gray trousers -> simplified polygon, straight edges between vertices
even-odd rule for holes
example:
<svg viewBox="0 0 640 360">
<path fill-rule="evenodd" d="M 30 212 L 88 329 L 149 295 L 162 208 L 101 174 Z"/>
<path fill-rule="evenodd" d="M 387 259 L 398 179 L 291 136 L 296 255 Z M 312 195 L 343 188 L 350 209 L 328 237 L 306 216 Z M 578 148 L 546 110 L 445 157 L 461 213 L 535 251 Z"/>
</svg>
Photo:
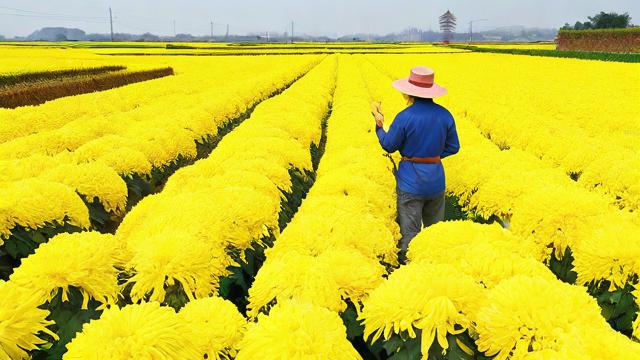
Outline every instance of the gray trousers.
<svg viewBox="0 0 640 360">
<path fill-rule="evenodd" d="M 410 242 L 421 230 L 423 225 L 427 227 L 436 223 L 444 220 L 445 206 L 445 197 L 444 192 L 433 196 L 426 197 L 405 192 L 397 188 L 397 204 L 398 216 L 397 221 L 400 227 L 402 238 L 400 242 L 400 251 L 399 260 L 403 263 L 406 259 L 406 253 Z"/>
</svg>

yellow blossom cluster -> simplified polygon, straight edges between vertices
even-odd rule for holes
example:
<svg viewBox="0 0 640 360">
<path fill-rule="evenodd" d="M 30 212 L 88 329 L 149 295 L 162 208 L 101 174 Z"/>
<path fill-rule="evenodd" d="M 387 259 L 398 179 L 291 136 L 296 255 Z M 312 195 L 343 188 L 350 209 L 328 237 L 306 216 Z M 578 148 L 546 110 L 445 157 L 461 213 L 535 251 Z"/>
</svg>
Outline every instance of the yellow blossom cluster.
<svg viewBox="0 0 640 360">
<path fill-rule="evenodd" d="M 233 359 L 236 355 L 239 344 L 245 333 L 247 324 L 245 319 L 238 311 L 234 304 L 219 297 L 210 297 L 193 300 L 186 304 L 178 313 L 179 317 L 185 322 L 190 325 L 190 329 L 193 334 L 196 347 L 199 351 L 201 355 L 199 358 L 213 359 L 217 360 L 226 359 Z"/>
<path fill-rule="evenodd" d="M 62 184 L 47 181 L 36 178 L 31 178 L 13 182 L 0 183 L 0 244 L 11 235 L 11 229 L 19 225 L 28 228 L 39 228 L 49 224 L 63 225 L 65 222 L 81 228 L 90 228 L 88 208 L 72 189 Z"/>
<path fill-rule="evenodd" d="M 177 313 L 172 308 L 163 306 L 155 302 L 144 303 L 125 306 L 121 308 L 113 307 L 104 311 L 100 318 L 87 323 L 71 342 L 67 346 L 68 351 L 63 356 L 63 360 L 82 359 L 128 360 L 133 359 L 186 360 L 203 359 L 228 359 L 236 353 L 237 345 L 243 334 L 246 323 L 233 304 L 220 298 L 204 298 L 191 301 Z"/>
<path fill-rule="evenodd" d="M 83 296 L 83 305 L 85 309 L 90 298 L 97 300 L 105 305 L 115 304 L 119 294 L 117 266 L 122 266 L 121 251 L 113 235 L 94 232 L 82 232 L 80 233 L 63 233 L 53 237 L 48 242 L 41 245 L 36 249 L 35 253 L 22 260 L 20 264 L 11 275 L 9 283 L 30 290 L 40 305 L 50 301 L 61 289 L 63 302 L 67 300 L 70 287 L 78 288 Z"/>
<path fill-rule="evenodd" d="M 60 293 L 62 302 L 68 301 L 71 288 L 77 289 L 82 297 L 82 308 L 86 309 L 90 300 L 96 300 L 102 304 L 100 308 L 117 303 L 120 292 L 118 281 L 118 267 L 123 266 L 122 251 L 113 235 L 94 232 L 63 233 L 53 237 L 46 243 L 41 244 L 33 254 L 22 260 L 20 265 L 14 271 L 6 283 L 0 282 L 0 359 L 27 359 L 26 351 L 36 350 L 40 345 L 46 345 L 44 334 L 49 335 L 57 340 L 57 336 L 46 327 L 55 323 L 46 319 L 49 315 L 49 310 L 40 309 Z"/>
<path fill-rule="evenodd" d="M 40 345 L 44 345 L 48 342 L 38 337 L 39 333 L 47 334 L 57 340 L 57 336 L 46 327 L 54 323 L 47 319 L 50 311 L 39 309 L 41 299 L 32 292 L 27 289 L 15 285 L 10 282 L 6 282 L 0 281 L 0 360 L 28 359 L 27 351 L 34 350 Z"/>
<path fill-rule="evenodd" d="M 416 331 L 421 329 L 421 345 L 424 359 L 435 338 L 442 349 L 449 349 L 447 334 L 457 334 L 467 331 L 481 352 L 496 359 L 564 359 L 633 359 L 640 356 L 640 346 L 614 331 L 602 318 L 597 302 L 582 287 L 561 282 L 543 265 L 537 261 L 526 241 L 495 225 L 483 225 L 466 221 L 455 221 L 436 224 L 424 230 L 411 242 L 408 254 L 409 264 L 393 272 L 365 301 L 361 317 L 365 326 L 365 336 L 373 335 L 372 340 L 382 337 L 388 339 L 394 334 L 405 334 L 412 338 L 417 336 Z"/>
<path fill-rule="evenodd" d="M 345 328 L 338 314 L 328 309 L 299 300 L 284 300 L 273 307 L 269 315 L 260 314 L 257 323 L 251 324 L 244 338 L 240 344 L 240 350 L 235 360 L 263 360 L 296 359 L 323 360 L 327 359 L 338 360 L 358 360 L 362 359 L 358 353 L 347 340 Z"/>
<path fill-rule="evenodd" d="M 239 252 L 243 257 L 244 251 L 258 245 L 263 238 L 279 232 L 278 223 L 281 201 L 292 186 L 289 169 L 312 171 L 310 148 L 312 144 L 319 144 L 321 135 L 321 123 L 327 113 L 334 87 L 336 59 L 329 57 L 279 95 L 259 104 L 249 119 L 224 138 L 210 156 L 178 171 L 172 176 L 161 193 L 147 197 L 134 207 L 118 229 L 116 237 L 127 251 L 126 268 L 133 274 L 131 296 L 134 301 L 145 299 L 164 301 L 166 287 L 179 284 L 189 298 L 205 297 L 216 291 L 219 278 L 228 274 L 227 267 L 235 263 L 228 250 Z"/>
<path fill-rule="evenodd" d="M 206 63 L 195 61 L 189 65 L 182 63 L 176 76 L 105 91 L 54 100 L 41 106 L 1 110 L 0 116 L 0 193 L 8 195 L 0 197 L 0 238 L 7 238 L 15 226 L 37 229 L 47 225 L 68 223 L 85 229 L 89 223 L 89 212 L 78 195 L 83 195 L 88 203 L 96 200 L 109 212 L 120 216 L 125 210 L 128 192 L 124 178 L 135 174 L 145 177 L 150 176 L 152 170 L 168 166 L 180 159 L 194 159 L 197 152 L 196 142 L 203 142 L 215 136 L 221 127 L 298 77 L 319 61 L 319 56 L 240 60 L 234 57 Z M 252 66 L 252 72 L 241 71 L 248 66 Z"/>
</svg>

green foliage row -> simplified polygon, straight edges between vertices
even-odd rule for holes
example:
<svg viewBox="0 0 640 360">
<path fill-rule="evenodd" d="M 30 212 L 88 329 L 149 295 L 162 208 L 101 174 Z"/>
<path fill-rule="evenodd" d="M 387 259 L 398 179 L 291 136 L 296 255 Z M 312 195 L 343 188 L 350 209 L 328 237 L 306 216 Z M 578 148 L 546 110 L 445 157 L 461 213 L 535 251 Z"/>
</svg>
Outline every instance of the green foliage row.
<svg viewBox="0 0 640 360">
<path fill-rule="evenodd" d="M 533 49 L 509 49 L 487 48 L 480 48 L 475 46 L 461 45 L 449 45 L 450 47 L 469 50 L 476 52 L 495 53 L 519 55 L 540 56 L 564 58 L 574 58 L 588 60 L 610 61 L 615 62 L 640 63 L 640 53 L 611 53 L 603 52 L 581 51 L 563 51 L 555 50 Z"/>
<path fill-rule="evenodd" d="M 610 34 L 629 34 L 627 33 L 636 34 L 640 34 L 640 27 L 632 27 L 630 28 L 615 28 L 593 29 L 578 30 L 572 29 L 560 29 L 558 34 L 563 33 L 570 34 L 575 36 L 578 35 L 582 36 L 585 35 Z"/>
<path fill-rule="evenodd" d="M 29 105 L 37 105 L 57 98 L 105 90 L 126 85 L 137 82 L 146 81 L 174 74 L 172 67 L 154 69 L 130 72 L 124 71 L 117 71 L 101 72 L 97 74 L 75 74 L 71 76 L 55 77 L 42 80 L 34 80 L 27 82 L 23 82 L 5 87 L 0 87 L 0 107 L 7 108 L 14 108 Z"/>
<path fill-rule="evenodd" d="M 41 81 L 61 80 L 65 78 L 89 75 L 96 75 L 105 73 L 125 70 L 126 66 L 100 66 L 100 67 L 54 70 L 50 70 L 38 72 L 34 72 L 14 74 L 0 74 L 0 88 L 4 87 Z"/>
<path fill-rule="evenodd" d="M 564 40 L 589 40 L 612 41 L 610 40 L 619 41 L 632 41 L 637 38 L 640 39 L 640 27 L 638 28 L 612 29 L 599 29 L 577 30 L 561 29 L 558 33 L 558 41 L 561 42 Z"/>
</svg>

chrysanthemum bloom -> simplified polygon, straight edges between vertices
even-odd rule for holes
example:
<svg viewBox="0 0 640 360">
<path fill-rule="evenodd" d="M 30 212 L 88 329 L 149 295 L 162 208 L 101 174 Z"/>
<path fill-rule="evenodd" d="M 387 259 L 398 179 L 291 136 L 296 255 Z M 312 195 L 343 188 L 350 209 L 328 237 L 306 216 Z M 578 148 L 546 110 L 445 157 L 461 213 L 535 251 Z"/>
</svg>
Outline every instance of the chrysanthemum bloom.
<svg viewBox="0 0 640 360">
<path fill-rule="evenodd" d="M 235 360 L 266 360 L 299 359 L 322 360 L 330 359 L 335 360 L 351 360 L 362 359 L 346 338 L 346 330 L 342 321 L 336 313 L 325 308 L 312 305 L 301 301 L 292 300 L 279 303 L 272 308 L 268 316 L 263 314 L 259 315 L 257 324 L 252 325 L 240 344 L 240 350 Z"/>
<path fill-rule="evenodd" d="M 126 306 L 121 309 L 116 307 L 105 310 L 99 319 L 87 323 L 71 342 L 67 346 L 68 352 L 63 356 L 64 360 L 104 359 L 110 360 L 148 359 L 187 360 L 198 359 L 202 356 L 190 331 L 189 324 L 185 323 L 171 307 L 161 307 L 158 303 L 152 302 Z"/>
<path fill-rule="evenodd" d="M 476 316 L 476 328 L 479 338 L 476 342 L 479 350 L 500 360 L 505 359 L 512 355 L 545 349 L 560 349 L 559 343 L 565 335 L 571 333 L 577 329 L 601 328 L 606 325 L 595 300 L 587 294 L 584 288 L 560 282 L 560 281 L 528 276 L 515 276 L 502 282 L 488 292 L 486 300 Z"/>
<path fill-rule="evenodd" d="M 367 212 L 366 207 L 351 201 L 342 199 L 338 196 L 322 196 L 318 198 L 313 194 L 309 194 L 303 205 L 285 231 L 278 239 L 274 248 L 267 250 L 267 257 L 282 252 L 293 250 L 312 255 L 316 255 L 336 247 L 350 247 L 359 251 L 368 258 L 382 260 L 391 264 L 397 263 L 397 249 L 393 234 L 384 224 L 381 219 Z"/>
<path fill-rule="evenodd" d="M 410 261 L 427 260 L 438 260 L 445 256 L 449 257 L 454 256 L 469 246 L 475 244 L 487 244 L 493 248 L 506 250 L 523 257 L 531 257 L 542 261 L 542 254 L 536 254 L 537 247 L 532 243 L 514 235 L 496 224 L 490 225 L 481 224 L 470 221 L 444 221 L 424 229 L 411 241 L 407 256 Z M 540 255 L 537 259 L 534 255 Z"/>
<path fill-rule="evenodd" d="M 359 213 L 377 221 L 395 235 L 397 224 L 395 221 L 389 219 L 395 219 L 396 210 L 395 206 L 387 206 L 377 201 L 371 201 L 365 197 L 360 197 L 357 193 L 344 189 L 341 192 L 336 189 L 325 188 L 325 185 L 329 186 L 334 185 L 329 182 L 324 182 L 320 177 L 313 186 L 309 194 L 309 198 L 314 200 L 305 207 L 319 208 L 318 210 L 327 212 L 326 216 L 334 215 L 338 210 L 340 214 L 345 215 Z M 395 198 L 391 196 L 386 196 L 386 201 L 390 201 L 395 203 Z M 352 221 L 355 217 L 350 215 L 348 219 L 343 219 L 343 222 L 348 220 Z M 329 211 L 329 207 L 332 202 L 334 203 L 333 208 L 334 212 Z M 383 193 L 386 191 L 378 191 L 378 193 Z"/>
<path fill-rule="evenodd" d="M 276 257 L 268 257 L 267 260 L 259 271 L 249 291 L 249 300 L 248 313 L 249 317 L 256 317 L 263 309 L 274 301 L 279 302 L 289 299 L 296 299 L 329 309 L 336 312 L 343 311 L 347 305 L 342 301 L 340 288 L 332 274 L 328 264 L 317 258 L 293 252 L 289 252 Z"/>
<path fill-rule="evenodd" d="M 338 285 L 342 295 L 343 299 L 348 299 L 354 303 L 359 303 L 366 299 L 369 293 L 383 282 L 383 277 L 386 273 L 385 267 L 381 265 L 377 259 L 367 257 L 354 249 L 346 247 L 337 246 L 333 249 L 327 251 L 318 256 L 319 261 L 323 262 L 330 269 L 330 273 Z"/>
<path fill-rule="evenodd" d="M 574 269 L 578 275 L 575 283 L 583 285 L 593 281 L 598 282 L 605 280 L 609 281 L 611 292 L 617 288 L 624 288 L 627 283 L 640 272 L 640 245 L 637 241 L 628 239 L 633 234 L 637 234 L 640 228 L 631 222 L 624 222 L 619 218 L 612 217 L 612 221 L 601 227 L 595 228 L 577 244 L 573 247 Z"/>
<path fill-rule="evenodd" d="M 426 355 L 435 338 L 443 349 L 448 349 L 447 333 L 458 334 L 470 328 L 471 322 L 469 314 L 474 313 L 483 296 L 483 289 L 470 277 L 454 267 L 446 265 L 433 265 L 423 262 L 417 262 L 401 267 L 390 275 L 388 280 L 370 293 L 369 299 L 365 301 L 360 317 L 365 325 L 364 337 L 368 339 L 373 334 L 370 341 L 374 342 L 381 336 L 388 340 L 392 334 L 407 333 L 411 338 L 416 338 L 416 329 L 422 330 L 421 346 L 422 354 Z"/>
<path fill-rule="evenodd" d="M 141 244 L 137 244 L 131 260 L 128 264 L 134 271 L 134 275 L 128 282 L 134 284 L 131 290 L 131 296 L 134 302 L 146 299 L 153 301 L 165 301 L 167 288 L 179 283 L 184 291 L 184 295 L 189 299 L 211 296 L 216 290 L 218 286 L 218 279 L 228 273 L 227 266 L 232 263 L 223 247 L 215 246 L 184 228 L 176 228 L 173 232 L 165 231 L 162 235 L 151 236 Z"/>
<path fill-rule="evenodd" d="M 510 360 L 598 360 L 602 359 L 633 360 L 640 358 L 640 344 L 630 340 L 622 334 L 614 330 L 609 325 L 605 325 L 599 328 L 576 328 L 567 333 L 560 335 L 556 340 L 556 345 L 553 349 L 549 348 L 544 348 L 537 350 L 525 349 L 512 355 Z"/>
<path fill-rule="evenodd" d="M 436 224 L 425 229 L 413 239 L 409 247 L 408 257 L 412 261 L 427 261 L 433 264 L 447 264 L 455 266 L 484 286 L 490 288 L 496 285 L 501 281 L 516 275 L 535 275 L 552 280 L 556 279 L 552 272 L 535 257 L 536 249 L 533 243 L 513 235 L 508 231 L 497 225 L 486 225 L 465 221 L 450 221 Z"/>
<path fill-rule="evenodd" d="M 17 224 L 26 228 L 37 229 L 50 224 L 60 224 L 67 223 L 82 228 L 89 228 L 90 224 L 88 208 L 72 188 L 62 184 L 34 178 L 8 183 L 0 184 L 0 245 L 3 238 L 8 238 L 12 230 Z"/>
<path fill-rule="evenodd" d="M 631 340 L 626 336 L 612 329 L 608 324 L 604 323 L 600 328 L 582 328 L 578 329 L 573 333 L 568 334 L 569 339 L 564 347 L 570 347 L 575 350 L 580 352 L 584 359 L 610 359 L 631 360 L 640 359 L 640 343 Z"/>
<path fill-rule="evenodd" d="M 59 166 L 42 174 L 41 178 L 61 183 L 76 189 L 78 193 L 84 195 L 88 201 L 92 201 L 96 199 L 102 204 L 106 211 L 117 213 L 124 212 L 127 200 L 127 188 L 126 184 L 118 174 L 112 168 L 100 163 L 95 162 L 84 164 L 68 164 Z"/>
<path fill-rule="evenodd" d="M 144 175 L 150 173 L 152 169 L 152 165 L 143 152 L 139 150 L 141 141 L 138 139 L 132 139 L 117 135 L 107 135 L 88 142 L 76 149 L 72 154 L 76 162 L 80 163 L 96 161 L 112 168 L 119 174 L 127 176 L 134 174 Z"/>
<path fill-rule="evenodd" d="M 94 232 L 80 232 L 59 234 L 40 246 L 33 254 L 23 260 L 20 266 L 16 268 L 10 279 L 15 285 L 31 290 L 36 298 L 39 305 L 51 300 L 61 290 L 63 302 L 68 299 L 69 287 L 77 287 L 83 296 L 83 308 L 87 307 L 90 297 L 104 304 L 115 304 L 119 291 L 117 280 L 118 272 L 115 266 L 120 265 L 119 249 L 113 235 Z"/>
<path fill-rule="evenodd" d="M 578 188 L 562 187 L 545 187 L 525 194 L 515 203 L 511 226 L 512 231 L 526 238 L 530 238 L 545 247 L 552 243 L 556 258 L 562 258 L 565 249 L 579 242 L 589 230 L 606 224 L 608 220 L 607 213 L 615 210 L 602 197 Z"/>
<path fill-rule="evenodd" d="M 33 292 L 20 288 L 9 282 L 0 281 L 0 359 L 6 360 L 13 359 L 28 359 L 27 351 L 34 350 L 40 345 L 48 343 L 37 335 L 41 333 L 49 335 L 56 339 L 58 337 L 46 327 L 51 325 L 55 322 L 45 319 L 49 316 L 49 311 L 40 309 L 39 310 L 40 300 Z"/>
<path fill-rule="evenodd" d="M 178 314 L 181 319 L 190 327 L 194 342 L 198 343 L 197 348 L 201 354 L 200 359 L 204 358 L 217 360 L 233 358 L 236 355 L 238 344 L 244 335 L 245 329 L 247 324 L 245 319 L 238 311 L 234 304 L 228 301 L 218 297 L 210 297 L 208 298 L 197 299 L 188 303 L 182 308 Z"/>
</svg>

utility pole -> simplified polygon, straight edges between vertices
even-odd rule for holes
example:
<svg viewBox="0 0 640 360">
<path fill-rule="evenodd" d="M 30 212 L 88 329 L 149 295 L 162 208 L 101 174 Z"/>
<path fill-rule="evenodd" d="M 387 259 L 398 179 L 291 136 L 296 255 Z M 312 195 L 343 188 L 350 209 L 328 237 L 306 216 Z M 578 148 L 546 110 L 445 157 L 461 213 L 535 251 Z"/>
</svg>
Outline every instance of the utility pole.
<svg viewBox="0 0 640 360">
<path fill-rule="evenodd" d="M 291 25 L 291 43 L 293 43 L 294 39 L 294 23 L 292 20 Z"/>
<path fill-rule="evenodd" d="M 214 24 L 212 20 L 210 23 L 210 28 L 211 34 L 210 32 L 211 39 L 212 41 L 214 36 L 213 33 L 213 28 Z"/>
<path fill-rule="evenodd" d="M 486 19 L 478 19 L 476 20 L 471 20 L 469 23 L 469 44 L 471 44 L 473 39 L 473 23 L 476 22 L 485 21 L 489 21 Z"/>
<path fill-rule="evenodd" d="M 227 42 L 229 37 L 229 24 L 227 24 L 226 27 L 226 29 L 225 42 Z"/>
<path fill-rule="evenodd" d="M 176 21 L 174 18 L 173 23 L 173 32 L 175 38 L 176 36 Z"/>
<path fill-rule="evenodd" d="M 112 10 L 110 6 L 109 8 L 109 12 L 110 24 L 110 28 L 111 42 L 115 41 L 114 40 L 113 25 Z"/>
</svg>

